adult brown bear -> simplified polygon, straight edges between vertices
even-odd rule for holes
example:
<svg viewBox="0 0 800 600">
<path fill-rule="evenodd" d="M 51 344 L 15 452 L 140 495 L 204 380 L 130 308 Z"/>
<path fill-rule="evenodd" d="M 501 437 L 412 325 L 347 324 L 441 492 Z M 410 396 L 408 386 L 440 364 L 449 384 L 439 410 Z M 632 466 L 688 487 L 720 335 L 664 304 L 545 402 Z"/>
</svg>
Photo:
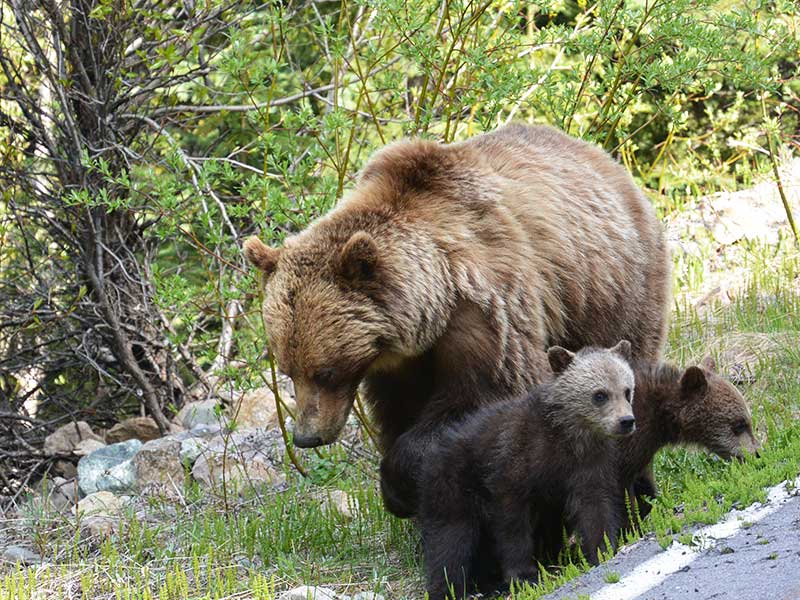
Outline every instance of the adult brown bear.
<svg viewBox="0 0 800 600">
<path fill-rule="evenodd" d="M 553 344 L 576 350 L 586 345 L 611 346 L 622 337 L 631 341 L 634 357 L 658 360 L 664 340 L 670 277 L 668 253 L 661 227 L 651 206 L 624 169 L 601 150 L 548 127 L 513 125 L 448 146 L 422 140 L 400 141 L 378 152 L 364 168 L 357 186 L 335 208 L 276 250 L 251 237 L 245 244 L 245 254 L 265 275 L 264 318 L 270 343 L 280 368 L 294 380 L 299 412 L 293 435 L 296 446 L 311 447 L 334 442 L 346 421 L 359 384 L 375 418 L 386 455 L 382 467 L 382 485 L 388 509 L 402 516 L 414 512 L 415 476 L 422 455 L 442 424 L 480 405 L 523 393 L 547 372 L 544 350 Z"/>
</svg>

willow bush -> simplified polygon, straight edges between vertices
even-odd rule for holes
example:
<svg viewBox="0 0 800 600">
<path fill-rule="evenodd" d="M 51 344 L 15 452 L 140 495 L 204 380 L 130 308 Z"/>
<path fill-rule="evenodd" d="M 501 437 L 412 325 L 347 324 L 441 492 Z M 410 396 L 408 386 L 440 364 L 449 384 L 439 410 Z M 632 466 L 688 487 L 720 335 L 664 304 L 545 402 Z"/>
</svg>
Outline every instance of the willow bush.
<svg viewBox="0 0 800 600">
<path fill-rule="evenodd" d="M 0 194 L 0 376 L 0 455 L 20 474 L 50 465 L 37 449 L 46 432 L 69 419 L 87 419 L 102 426 L 142 409 L 163 423 L 187 399 L 216 394 L 221 386 L 239 390 L 270 383 L 256 286 L 239 253 L 242 239 L 254 231 L 275 245 L 331 207 L 347 189 L 372 151 L 401 136 L 418 135 L 450 143 L 514 120 L 549 123 L 604 147 L 626 165 L 663 213 L 679 209 L 688 197 L 748 183 L 754 172 L 765 171 L 778 148 L 796 142 L 800 9 L 793 1 L 666 0 L 530 1 L 414 1 L 302 2 L 73 0 L 12 1 L 3 5 L 0 32 Z M 771 150 L 765 136 L 767 124 L 775 145 Z M 6 494 L 19 488 L 7 479 Z"/>
</svg>

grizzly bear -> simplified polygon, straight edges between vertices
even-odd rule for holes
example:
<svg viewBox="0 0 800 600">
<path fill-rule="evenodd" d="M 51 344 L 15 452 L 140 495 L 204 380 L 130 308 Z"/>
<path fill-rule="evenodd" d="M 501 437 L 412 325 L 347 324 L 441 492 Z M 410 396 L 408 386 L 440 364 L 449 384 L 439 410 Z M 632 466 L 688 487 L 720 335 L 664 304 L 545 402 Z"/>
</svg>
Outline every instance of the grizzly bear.
<svg viewBox="0 0 800 600">
<path fill-rule="evenodd" d="M 445 145 L 423 140 L 400 141 L 378 152 L 366 165 L 355 188 L 332 210 L 276 250 L 252 237 L 244 245 L 245 256 L 264 273 L 264 320 L 269 343 L 280 369 L 294 380 L 298 409 L 293 442 L 303 448 L 334 442 L 348 417 L 359 385 L 379 431 L 382 450 L 389 453 L 383 466 L 382 486 L 390 511 L 411 515 L 416 504 L 416 475 L 426 448 L 444 424 L 477 407 L 522 394 L 543 377 L 548 365 L 540 360 L 544 349 L 555 344 L 576 350 L 586 345 L 609 346 L 622 337 L 630 339 L 635 357 L 658 359 L 664 339 L 670 277 L 667 246 L 654 210 L 624 169 L 601 150 L 545 126 L 511 125 L 464 142 Z"/>
<path fill-rule="evenodd" d="M 596 565 L 605 536 L 613 547 L 624 516 L 623 491 L 618 482 L 617 437 L 631 435 L 636 427 L 631 405 L 635 380 L 629 364 L 630 344 L 624 340 L 610 350 L 586 348 L 575 354 L 555 346 L 547 354 L 556 377 L 552 382 L 535 387 L 529 395 L 479 409 L 444 430 L 439 443 L 430 447 L 421 473 L 419 515 L 427 574 L 427 588 L 431 600 L 445 597 L 450 586 L 460 599 L 474 587 L 486 592 L 500 582 L 491 580 L 499 574 L 502 582 L 535 578 L 538 570 L 534 556 L 537 531 L 543 514 L 563 513 L 568 525 L 578 530 L 585 558 Z"/>
</svg>

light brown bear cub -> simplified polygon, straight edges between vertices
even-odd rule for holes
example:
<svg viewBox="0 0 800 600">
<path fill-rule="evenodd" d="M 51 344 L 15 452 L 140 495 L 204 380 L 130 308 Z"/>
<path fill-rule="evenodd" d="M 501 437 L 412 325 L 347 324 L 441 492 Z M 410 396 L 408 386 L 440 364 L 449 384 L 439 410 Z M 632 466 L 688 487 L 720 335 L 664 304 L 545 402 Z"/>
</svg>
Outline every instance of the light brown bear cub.
<svg viewBox="0 0 800 600">
<path fill-rule="evenodd" d="M 334 442 L 346 421 L 359 385 L 376 421 L 383 450 L 388 452 L 382 471 L 382 485 L 389 509 L 406 516 L 415 510 L 416 475 L 429 444 L 447 422 L 483 405 L 522 394 L 546 375 L 547 363 L 539 360 L 546 347 L 556 344 L 575 350 L 587 345 L 610 346 L 623 337 L 632 341 L 633 356 L 658 359 L 664 341 L 670 277 L 667 245 L 653 208 L 624 169 L 601 150 L 549 127 L 513 125 L 458 143 L 444 145 L 422 140 L 401 141 L 382 149 L 366 165 L 354 190 L 324 216 L 276 250 L 251 237 L 244 246 L 245 256 L 264 273 L 264 322 L 278 366 L 294 380 L 298 409 L 293 441 L 306 448 Z"/>
<path fill-rule="evenodd" d="M 595 565 L 606 536 L 613 547 L 624 518 L 623 488 L 619 481 L 617 438 L 631 435 L 636 427 L 631 405 L 635 379 L 629 365 L 630 344 L 624 340 L 612 349 L 585 348 L 575 354 L 556 346 L 547 352 L 555 377 L 552 382 L 535 387 L 529 395 L 481 409 L 445 430 L 439 444 L 431 447 L 421 475 L 419 516 L 422 533 L 430 599 L 441 600 L 451 585 L 459 599 L 476 587 L 483 592 L 518 579 L 535 579 L 538 569 L 535 554 L 540 528 L 549 526 L 545 515 L 564 515 L 568 528 L 578 531 L 585 557 Z"/>
<path fill-rule="evenodd" d="M 708 357 L 698 366 L 691 366 L 683 371 L 667 363 L 658 364 L 635 360 L 633 366 L 636 382 L 636 400 L 634 408 L 638 429 L 633 437 L 620 442 L 624 479 L 634 483 L 633 497 L 637 500 L 641 517 L 646 516 L 650 507 L 644 496 L 655 496 L 656 490 L 650 487 L 649 482 L 636 477 L 662 447 L 681 444 L 696 444 L 724 458 L 742 458 L 747 454 L 757 454 L 758 444 L 753 433 L 751 414 L 741 393 L 728 381 L 715 372 L 716 366 L 712 358 Z"/>
</svg>

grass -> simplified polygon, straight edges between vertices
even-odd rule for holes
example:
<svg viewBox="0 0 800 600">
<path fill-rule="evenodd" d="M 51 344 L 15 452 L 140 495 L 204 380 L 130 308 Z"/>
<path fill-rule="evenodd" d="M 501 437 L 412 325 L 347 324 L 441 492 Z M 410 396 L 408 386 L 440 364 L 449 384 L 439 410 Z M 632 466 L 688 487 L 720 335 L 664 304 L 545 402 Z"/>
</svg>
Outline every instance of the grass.
<svg viewBox="0 0 800 600">
<path fill-rule="evenodd" d="M 74 521 L 44 509 L 29 510 L 21 520 L 4 522 L 6 536 L 33 542 L 44 555 L 47 564 L 31 568 L 0 567 L 0 600 L 81 598 L 127 600 L 199 598 L 268 600 L 297 585 L 328 585 L 338 592 L 375 591 L 389 598 L 422 598 L 423 589 L 420 541 L 414 527 L 385 513 L 377 486 L 377 454 L 370 448 L 355 453 L 339 444 L 318 453 L 305 454 L 311 473 L 305 480 L 286 466 L 289 490 L 281 493 L 253 493 L 227 501 L 189 485 L 179 498 L 151 498 L 133 505 L 123 517 L 118 535 L 97 545 L 81 541 Z M 700 358 L 707 348 L 716 348 L 721 369 L 727 368 L 718 340 L 755 333 L 783 341 L 753 361 L 753 381 L 742 388 L 752 407 L 756 433 L 764 444 L 760 457 L 733 464 L 685 448 L 660 453 L 654 465 L 661 493 L 643 527 L 665 547 L 675 539 L 688 540 L 687 528 L 716 521 L 732 507 L 764 500 L 764 488 L 797 476 L 800 457 L 800 384 L 795 375 L 800 364 L 800 351 L 781 334 L 800 330 L 800 297 L 797 286 L 800 261 L 795 246 L 786 240 L 777 246 L 744 245 L 740 250 L 751 276 L 730 306 L 713 305 L 698 311 L 688 299 L 704 280 L 706 256 L 677 259 L 677 291 L 669 340 L 668 358 L 682 364 Z M 515 589 L 513 599 L 534 600 L 583 571 L 583 565 L 565 564 L 546 573 L 538 586 Z M 358 500 L 360 510 L 351 522 L 325 514 L 321 503 L 327 489 L 342 489 Z M 609 582 L 616 574 L 606 573 Z"/>
</svg>

